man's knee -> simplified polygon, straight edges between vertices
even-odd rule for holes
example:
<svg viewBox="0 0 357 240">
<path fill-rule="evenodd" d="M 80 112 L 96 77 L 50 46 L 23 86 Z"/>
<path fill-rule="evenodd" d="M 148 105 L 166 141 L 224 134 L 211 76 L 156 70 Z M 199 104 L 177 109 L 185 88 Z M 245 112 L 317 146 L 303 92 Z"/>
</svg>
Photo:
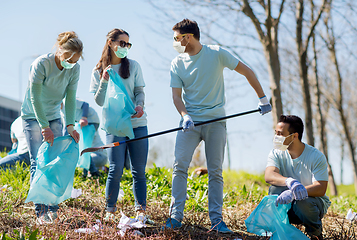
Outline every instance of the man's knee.
<svg viewBox="0 0 357 240">
<path fill-rule="evenodd" d="M 300 214 L 304 215 L 308 218 L 316 219 L 322 217 L 322 209 L 319 208 L 318 204 L 318 199 L 317 199 L 313 197 L 308 197 L 307 199 L 299 201 L 296 201 L 294 205 L 294 210 L 295 212 L 299 210 Z"/>
</svg>

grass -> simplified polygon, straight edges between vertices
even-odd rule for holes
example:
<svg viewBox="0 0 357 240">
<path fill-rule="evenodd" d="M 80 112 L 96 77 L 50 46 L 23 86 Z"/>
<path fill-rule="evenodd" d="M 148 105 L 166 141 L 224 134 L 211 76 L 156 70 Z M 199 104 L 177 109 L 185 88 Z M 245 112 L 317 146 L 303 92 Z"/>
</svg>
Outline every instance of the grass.
<svg viewBox="0 0 357 240">
<path fill-rule="evenodd" d="M 171 186 L 172 170 L 168 168 L 160 168 L 155 166 L 147 169 L 148 203 L 147 215 L 157 223 L 139 231 L 146 237 L 133 236 L 134 230 L 128 231 L 123 239 L 238 239 L 268 239 L 247 232 L 244 221 L 268 192 L 268 185 L 264 182 L 264 175 L 255 175 L 244 172 L 224 171 L 224 204 L 223 209 L 224 219 L 228 226 L 233 230 L 235 234 L 220 234 L 209 232 L 210 224 L 208 214 L 207 197 L 208 175 L 196 176 L 190 170 L 188 181 L 188 198 L 186 202 L 185 215 L 182 228 L 178 230 L 171 230 L 159 231 L 162 224 L 168 217 L 171 194 Z M 24 203 L 29 189 L 29 168 L 18 165 L 13 169 L 4 171 L 0 169 L 0 187 L 7 185 L 8 187 L 0 192 L 0 240 L 15 239 L 107 239 L 119 238 L 117 224 L 104 224 L 105 190 L 106 174 L 97 179 L 82 179 L 80 170 L 76 170 L 75 174 L 74 187 L 83 190 L 83 195 L 78 198 L 67 200 L 60 204 L 59 218 L 53 225 L 37 226 L 35 222 L 34 204 L 30 203 Z M 354 193 L 348 194 L 345 190 L 343 195 L 331 198 L 332 205 L 323 220 L 325 239 L 355 239 L 355 225 L 344 219 L 349 207 L 357 211 L 357 198 Z M 130 171 L 125 170 L 121 182 L 121 186 L 125 194 L 118 206 L 127 216 L 136 216 L 133 205 L 134 199 L 132 191 L 132 177 Z M 94 234 L 84 234 L 76 233 L 74 229 L 92 227 L 98 219 L 103 223 L 99 232 Z M 339 186 L 340 193 L 346 186 Z M 120 213 L 116 214 L 120 218 Z"/>
</svg>

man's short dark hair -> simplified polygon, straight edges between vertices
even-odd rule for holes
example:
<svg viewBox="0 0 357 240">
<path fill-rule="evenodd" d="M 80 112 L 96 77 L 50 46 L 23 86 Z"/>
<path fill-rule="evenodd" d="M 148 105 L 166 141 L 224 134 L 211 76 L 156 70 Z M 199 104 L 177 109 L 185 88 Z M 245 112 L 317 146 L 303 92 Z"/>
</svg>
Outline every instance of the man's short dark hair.
<svg viewBox="0 0 357 240">
<path fill-rule="evenodd" d="M 301 141 L 303 135 L 304 125 L 302 120 L 300 117 L 293 115 L 281 115 L 278 122 L 281 122 L 289 124 L 289 126 L 288 130 L 290 134 L 297 132 L 299 136 L 298 137 L 299 140 Z"/>
<path fill-rule="evenodd" d="M 192 33 L 193 35 L 193 37 L 199 41 L 200 39 L 200 31 L 197 23 L 198 22 L 187 19 L 184 19 L 180 22 L 176 23 L 172 29 L 174 31 L 178 31 L 181 33 L 179 34 Z"/>
</svg>

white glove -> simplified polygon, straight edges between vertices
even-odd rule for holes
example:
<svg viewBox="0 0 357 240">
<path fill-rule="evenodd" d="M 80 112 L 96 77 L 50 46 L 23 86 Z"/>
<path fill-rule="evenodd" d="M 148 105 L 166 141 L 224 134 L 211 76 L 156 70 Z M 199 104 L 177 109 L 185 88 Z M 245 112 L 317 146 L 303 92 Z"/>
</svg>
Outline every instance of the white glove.
<svg viewBox="0 0 357 240">
<path fill-rule="evenodd" d="M 183 121 L 182 125 L 183 129 L 181 129 L 185 132 L 190 131 L 194 129 L 194 123 L 191 118 L 188 114 L 187 114 L 183 116 Z"/>
<path fill-rule="evenodd" d="M 260 114 L 263 115 L 270 112 L 272 109 L 272 107 L 269 102 L 266 96 L 265 96 L 261 98 L 260 97 L 258 107 L 260 111 Z"/>
</svg>

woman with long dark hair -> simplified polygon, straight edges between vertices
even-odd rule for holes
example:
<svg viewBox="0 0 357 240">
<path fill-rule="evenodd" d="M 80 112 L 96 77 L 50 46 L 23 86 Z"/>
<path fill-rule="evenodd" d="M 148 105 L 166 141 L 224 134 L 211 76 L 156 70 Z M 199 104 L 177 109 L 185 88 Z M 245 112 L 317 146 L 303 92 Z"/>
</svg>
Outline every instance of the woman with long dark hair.
<svg viewBox="0 0 357 240">
<path fill-rule="evenodd" d="M 143 89 L 145 85 L 139 63 L 127 57 L 128 52 L 132 45 L 129 41 L 129 34 L 125 31 L 121 29 L 113 29 L 107 35 L 106 43 L 99 61 L 92 73 L 90 92 L 94 93 L 95 102 L 102 107 L 107 96 L 108 81 L 111 81 L 107 70 L 111 68 L 118 74 L 128 94 L 135 106 L 136 113 L 131 117 L 131 121 L 135 138 L 147 135 L 147 124 L 146 115 L 144 111 L 144 105 L 145 95 Z M 145 170 L 147 161 L 148 149 L 148 140 L 144 139 L 126 144 L 121 144 L 120 146 L 108 149 L 108 156 L 110 164 L 108 176 L 106 184 L 106 203 L 107 201 L 105 221 L 110 221 L 115 219 L 116 204 L 127 151 L 130 153 L 131 168 L 133 179 L 133 189 L 135 200 L 135 208 L 137 212 L 137 218 L 143 221 L 145 218 L 144 213 L 146 209 L 146 183 Z M 115 142 L 124 141 L 129 138 L 125 136 L 117 136 L 107 131 L 106 138 L 107 144 Z"/>
</svg>

